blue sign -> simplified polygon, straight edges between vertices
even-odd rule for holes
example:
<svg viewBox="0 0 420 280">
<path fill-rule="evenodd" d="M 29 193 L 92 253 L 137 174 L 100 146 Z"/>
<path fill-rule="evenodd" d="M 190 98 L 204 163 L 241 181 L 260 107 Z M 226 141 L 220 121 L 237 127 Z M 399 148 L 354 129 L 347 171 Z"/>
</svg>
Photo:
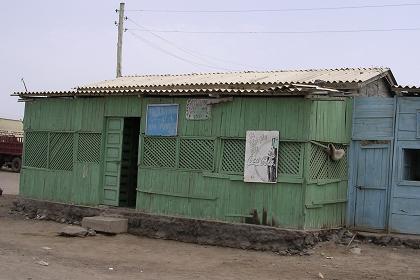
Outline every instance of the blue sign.
<svg viewBox="0 0 420 280">
<path fill-rule="evenodd" d="M 147 106 L 146 127 L 146 135 L 151 136 L 176 136 L 177 134 L 178 116 L 179 104 L 151 104 Z"/>
</svg>

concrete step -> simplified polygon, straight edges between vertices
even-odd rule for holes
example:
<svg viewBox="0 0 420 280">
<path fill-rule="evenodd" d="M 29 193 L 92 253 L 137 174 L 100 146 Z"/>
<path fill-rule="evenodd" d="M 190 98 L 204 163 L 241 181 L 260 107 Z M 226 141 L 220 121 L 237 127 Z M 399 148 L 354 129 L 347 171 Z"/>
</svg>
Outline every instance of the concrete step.
<svg viewBox="0 0 420 280">
<path fill-rule="evenodd" d="M 91 217 L 84 217 L 82 220 L 82 227 L 92 229 L 98 232 L 101 232 L 114 234 L 123 233 L 127 232 L 128 226 L 128 219 L 116 217 L 100 216 L 95 216 Z"/>
</svg>

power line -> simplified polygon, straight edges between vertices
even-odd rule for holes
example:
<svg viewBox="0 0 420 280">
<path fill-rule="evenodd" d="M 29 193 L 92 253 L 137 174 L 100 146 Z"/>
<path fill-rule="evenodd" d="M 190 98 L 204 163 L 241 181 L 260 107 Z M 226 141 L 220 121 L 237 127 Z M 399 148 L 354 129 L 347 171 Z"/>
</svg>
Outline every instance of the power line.
<svg viewBox="0 0 420 280">
<path fill-rule="evenodd" d="M 250 67 L 250 66 L 238 63 L 233 61 L 222 59 L 205 54 L 187 48 L 181 47 L 177 45 L 173 42 L 163 37 L 152 31 L 149 31 L 149 33 L 158 38 L 162 40 L 168 44 L 173 46 L 175 48 L 187 54 L 195 57 L 202 60 L 209 62 L 210 61 L 204 57 L 206 57 L 210 58 L 210 59 L 224 63 L 233 64 L 240 66 L 246 67 Z M 128 22 L 129 21 L 138 27 L 147 30 L 147 28 L 139 24 L 130 18 L 127 17 Z"/>
<path fill-rule="evenodd" d="M 270 9 L 257 9 L 235 10 L 175 10 L 143 9 L 139 9 L 125 10 L 131 12 L 156 13 L 251 13 L 284 12 L 291 12 L 314 11 L 319 11 L 340 10 L 363 9 L 385 8 L 408 7 L 420 6 L 420 3 L 402 3 L 400 4 L 394 4 L 372 5 L 363 5 L 328 7 L 299 8 Z"/>
<path fill-rule="evenodd" d="M 155 44 L 149 40 L 146 39 L 133 32 L 129 29 L 127 29 L 127 33 L 128 32 L 135 38 L 152 47 L 153 48 L 158 50 L 168 55 L 177 59 L 188 63 L 196 66 L 200 66 L 209 68 L 214 69 L 221 70 L 232 71 L 232 69 L 225 68 L 223 67 L 214 66 L 197 62 L 193 61 L 177 55 L 162 48 Z"/>
<path fill-rule="evenodd" d="M 411 28 L 400 28 L 378 29 L 364 29 L 342 30 L 321 30 L 299 31 L 201 31 L 179 30 L 171 30 L 149 29 L 130 29 L 135 30 L 143 32 L 168 33 L 174 33 L 197 34 L 311 34 L 344 33 L 359 33 L 388 32 L 411 31 L 419 31 L 420 27 L 413 27 Z"/>
</svg>

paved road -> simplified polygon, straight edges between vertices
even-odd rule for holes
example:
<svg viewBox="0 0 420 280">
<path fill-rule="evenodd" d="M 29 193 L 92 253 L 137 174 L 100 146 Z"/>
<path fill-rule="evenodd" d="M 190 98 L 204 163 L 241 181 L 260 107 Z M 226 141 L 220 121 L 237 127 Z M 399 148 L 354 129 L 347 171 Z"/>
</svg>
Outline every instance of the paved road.
<svg viewBox="0 0 420 280">
<path fill-rule="evenodd" d="M 0 170 L 0 188 L 2 188 L 4 194 L 18 194 L 19 190 L 19 173 L 16 173 L 5 170 Z"/>
</svg>

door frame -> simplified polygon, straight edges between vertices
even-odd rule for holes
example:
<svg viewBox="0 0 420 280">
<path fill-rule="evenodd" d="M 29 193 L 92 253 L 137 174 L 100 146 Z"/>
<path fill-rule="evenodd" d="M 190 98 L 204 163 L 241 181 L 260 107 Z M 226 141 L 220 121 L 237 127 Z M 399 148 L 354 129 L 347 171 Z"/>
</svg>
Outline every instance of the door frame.
<svg viewBox="0 0 420 280">
<path fill-rule="evenodd" d="M 104 140 L 103 149 L 103 156 L 101 178 L 100 190 L 101 198 L 101 204 L 105 205 L 114 206 L 119 206 L 119 195 L 120 185 L 121 163 L 122 150 L 123 140 L 124 117 L 118 116 L 105 116 L 104 121 L 104 133 L 103 142 Z M 120 143 L 119 160 L 111 160 L 107 161 L 107 157 L 106 152 L 107 152 L 108 126 L 108 121 L 111 119 L 120 119 L 122 126 L 120 133 L 121 134 Z M 106 189 L 105 186 L 106 167 L 107 169 L 106 162 L 119 162 L 118 166 L 117 175 L 117 180 L 116 199 L 116 203 L 106 203 L 105 192 Z"/>
</svg>

